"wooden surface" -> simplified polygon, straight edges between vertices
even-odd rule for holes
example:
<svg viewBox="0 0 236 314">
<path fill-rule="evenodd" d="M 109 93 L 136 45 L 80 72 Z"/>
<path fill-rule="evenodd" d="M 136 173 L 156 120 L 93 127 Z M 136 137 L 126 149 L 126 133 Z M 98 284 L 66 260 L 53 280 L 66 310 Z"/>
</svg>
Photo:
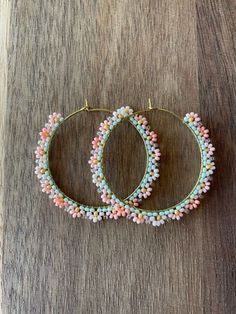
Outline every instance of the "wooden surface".
<svg viewBox="0 0 236 314">
<path fill-rule="evenodd" d="M 235 152 L 236 92 L 235 27 L 236 9 L 234 0 L 129 1 L 125 0 L 75 1 L 31 1 L 1 0 L 1 101 L 1 114 L 4 144 L 1 155 L 4 169 L 1 185 L 3 225 L 2 240 L 2 312 L 10 314 L 47 313 L 71 314 L 75 313 L 90 314 L 108 313 L 121 314 L 173 314 L 236 314 L 235 248 L 236 244 L 235 211 Z M 145 108 L 149 97 L 154 103 L 174 111 L 180 115 L 190 111 L 199 112 L 204 123 L 210 128 L 213 142 L 217 150 L 217 169 L 212 188 L 199 209 L 178 223 L 171 223 L 158 229 L 145 225 L 139 226 L 127 220 L 111 221 L 96 225 L 86 221 L 74 220 L 57 208 L 42 194 L 34 172 L 34 152 L 38 133 L 46 121 L 48 114 L 56 111 L 66 115 L 80 107 L 87 97 L 92 106 L 114 109 L 126 103 L 136 109 Z M 143 203 L 143 208 L 160 208 L 181 200 L 191 189 L 197 176 L 199 165 L 199 153 L 191 136 L 180 123 L 166 113 L 147 114 L 151 125 L 158 133 L 162 152 L 161 175 L 152 197 Z M 54 140 L 51 158 L 52 170 L 57 182 L 71 197 L 89 204 L 102 204 L 92 183 L 87 162 L 92 139 L 104 114 L 83 113 L 64 125 Z M 130 125 L 123 124 L 113 132 L 106 149 L 106 173 L 115 192 L 124 198 L 138 183 L 145 168 L 145 154 L 140 138 Z"/>
</svg>

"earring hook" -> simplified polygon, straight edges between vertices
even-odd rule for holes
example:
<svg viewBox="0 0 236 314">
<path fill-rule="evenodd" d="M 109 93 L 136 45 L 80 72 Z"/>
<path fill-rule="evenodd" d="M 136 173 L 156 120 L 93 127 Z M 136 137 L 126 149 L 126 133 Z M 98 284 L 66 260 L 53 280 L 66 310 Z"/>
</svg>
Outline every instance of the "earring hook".
<svg viewBox="0 0 236 314">
<path fill-rule="evenodd" d="M 88 102 L 86 98 L 85 101 L 85 107 L 84 105 L 83 110 L 88 111 L 89 111 L 90 108 Z"/>
</svg>

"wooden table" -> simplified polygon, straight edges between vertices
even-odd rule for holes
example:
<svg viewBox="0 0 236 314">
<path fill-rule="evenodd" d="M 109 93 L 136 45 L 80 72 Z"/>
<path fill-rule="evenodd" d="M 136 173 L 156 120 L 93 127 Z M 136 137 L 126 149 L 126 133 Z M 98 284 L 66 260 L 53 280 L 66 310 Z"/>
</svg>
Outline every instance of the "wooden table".
<svg viewBox="0 0 236 314">
<path fill-rule="evenodd" d="M 51 0 L 32 1 L 0 0 L 1 37 L 0 73 L 1 117 L 1 180 L 2 312 L 11 314 L 48 313 L 71 314 L 75 313 L 90 314 L 108 313 L 121 314 L 171 313 L 178 314 L 236 314 L 235 249 L 236 245 L 235 182 L 236 81 L 235 36 L 236 9 L 234 0 L 131 1 L 74 1 Z M 96 224 L 83 220 L 74 220 L 61 210 L 56 208 L 41 191 L 34 173 L 34 154 L 38 133 L 52 111 L 60 112 L 65 116 L 83 105 L 86 97 L 92 107 L 103 107 L 113 110 L 126 103 L 137 111 L 146 108 L 149 97 L 154 105 L 174 111 L 182 116 L 191 111 L 198 112 L 211 131 L 211 136 L 216 149 L 217 172 L 212 183 L 212 188 L 198 209 L 179 222 L 170 223 L 160 228 L 136 224 L 124 219 Z M 153 129 L 158 132 L 162 158 L 160 169 L 161 175 L 151 197 L 142 204 L 144 209 L 159 209 L 179 201 L 191 190 L 199 170 L 199 152 L 193 139 L 184 126 L 170 115 L 157 111 L 146 115 Z M 64 125 L 53 142 L 52 157 L 52 172 L 58 185 L 70 196 L 87 204 L 102 204 L 91 178 L 88 162 L 92 138 L 105 115 L 85 112 Z M 138 134 L 127 122 L 113 132 L 106 148 L 106 174 L 113 189 L 120 197 L 126 197 L 138 184 L 145 168 L 145 151 Z"/>
</svg>

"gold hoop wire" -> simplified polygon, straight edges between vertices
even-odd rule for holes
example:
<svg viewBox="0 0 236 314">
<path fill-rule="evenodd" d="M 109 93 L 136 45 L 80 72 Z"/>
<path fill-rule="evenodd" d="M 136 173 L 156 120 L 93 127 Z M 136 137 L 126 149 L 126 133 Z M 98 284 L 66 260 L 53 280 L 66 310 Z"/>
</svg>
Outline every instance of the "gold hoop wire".
<svg viewBox="0 0 236 314">
<path fill-rule="evenodd" d="M 80 202 L 74 200 L 70 197 L 65 194 L 58 186 L 53 177 L 52 173 L 50 169 L 50 160 L 49 158 L 51 146 L 52 141 L 57 131 L 64 123 L 77 114 L 84 111 L 91 112 L 101 112 L 112 113 L 112 111 L 104 108 L 90 108 L 88 104 L 87 100 L 85 100 L 85 106 L 73 112 L 64 118 L 62 122 L 60 124 L 55 130 L 51 136 L 48 145 L 47 157 L 48 163 L 48 173 L 53 183 L 58 189 L 63 196 L 65 198 L 66 198 L 71 201 L 83 206 L 93 207 L 95 209 L 102 208 L 100 207 L 105 207 L 109 208 L 111 206 L 107 205 L 104 205 L 98 206 L 81 204 Z M 139 132 L 138 133 L 142 140 L 143 141 L 146 153 L 146 165 L 144 174 L 138 185 L 132 193 L 127 196 L 124 200 L 124 201 L 128 201 L 131 196 L 138 190 L 146 175 L 148 167 L 149 154 L 147 148 L 145 140 L 141 135 Z M 128 118 L 123 118 L 120 120 L 127 120 L 135 129 L 135 127 L 129 119 L 132 116 L 134 116 L 134 114 L 130 114 Z M 109 184 L 107 182 L 107 184 L 110 190 L 111 189 Z M 113 130 L 120 124 L 121 123 L 117 124 Z M 105 174 L 104 177 L 106 181 L 107 181 L 105 177 Z M 104 147 L 105 149 L 105 144 Z"/>
</svg>

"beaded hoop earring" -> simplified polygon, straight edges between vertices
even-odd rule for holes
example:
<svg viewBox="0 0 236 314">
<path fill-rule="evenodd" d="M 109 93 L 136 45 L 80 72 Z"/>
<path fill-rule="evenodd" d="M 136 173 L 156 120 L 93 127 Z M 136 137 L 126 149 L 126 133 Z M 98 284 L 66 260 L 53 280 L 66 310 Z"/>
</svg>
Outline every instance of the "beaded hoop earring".
<svg viewBox="0 0 236 314">
<path fill-rule="evenodd" d="M 123 210 L 127 211 L 127 218 L 138 224 L 143 223 L 151 224 L 154 226 L 159 226 L 171 220 L 180 220 L 183 216 L 199 206 L 201 196 L 210 189 L 210 181 L 214 171 L 215 170 L 214 155 L 215 148 L 213 146 L 209 137 L 209 130 L 204 127 L 199 116 L 195 112 L 187 113 L 184 119 L 172 112 L 161 108 L 152 108 L 150 105 L 148 110 L 142 111 L 160 110 L 171 114 L 177 118 L 190 130 L 197 142 L 200 151 L 201 159 L 201 167 L 198 179 L 193 189 L 182 201 L 177 204 L 165 209 L 153 211 L 154 210 L 145 210 L 136 208 L 127 204 L 122 201 L 113 193 L 109 189 L 108 184 L 104 175 L 103 163 L 99 162 L 95 170 L 91 167 L 92 174 L 95 172 L 94 180 L 99 192 L 102 193 L 103 200 L 112 199 L 112 205 L 116 211 Z M 102 158 L 104 145 L 108 137 L 108 130 L 103 135 L 103 145 L 98 145 L 96 153 Z M 92 150 L 91 160 L 94 158 L 94 154 Z M 99 176 L 103 178 L 102 180 L 98 180 Z M 137 112 L 136 115 L 139 115 L 141 112 Z M 102 135 L 98 131 L 99 136 Z"/>
<path fill-rule="evenodd" d="M 95 222 L 100 221 L 103 219 L 116 219 L 127 214 L 125 209 L 117 211 L 117 210 L 110 206 L 88 206 L 75 201 L 69 197 L 58 187 L 53 178 L 50 170 L 49 159 L 50 144 L 56 132 L 63 123 L 78 113 L 84 110 L 89 111 L 101 111 L 111 113 L 111 111 L 104 109 L 91 109 L 90 110 L 86 102 L 86 106 L 69 115 L 64 119 L 60 113 L 54 113 L 49 116 L 49 120 L 40 133 L 40 138 L 35 152 L 36 156 L 36 165 L 35 172 L 41 184 L 42 191 L 48 194 L 50 199 L 53 199 L 54 204 L 59 207 L 62 208 L 75 218 L 79 217 L 86 218 Z M 96 155 L 96 148 L 104 144 L 108 137 L 110 132 L 110 127 L 114 127 L 126 119 L 135 127 L 143 140 L 147 153 L 147 168 L 138 188 L 129 196 L 124 200 L 124 204 L 128 204 L 134 206 L 138 206 L 142 198 L 145 198 L 150 195 L 151 191 L 150 187 L 146 189 L 146 193 L 138 193 L 139 187 L 143 187 L 149 179 L 150 173 L 153 173 L 150 183 L 152 183 L 159 175 L 158 165 L 157 161 L 160 157 L 160 152 L 157 146 L 157 135 L 151 131 L 146 119 L 140 116 L 134 120 L 133 115 L 133 110 L 128 107 L 123 107 L 114 112 L 113 111 L 113 116 L 100 125 L 100 129 L 98 137 L 93 140 L 93 157 L 91 160 L 91 166 L 94 170 L 98 164 L 99 166 L 99 155 Z M 101 140 L 100 135 L 106 131 L 106 137 Z M 151 136 L 144 136 L 145 130 L 149 132 Z M 154 150 L 155 147 L 155 154 L 150 154 L 147 152 Z M 150 172 L 150 164 L 152 169 L 152 172 Z"/>
</svg>

